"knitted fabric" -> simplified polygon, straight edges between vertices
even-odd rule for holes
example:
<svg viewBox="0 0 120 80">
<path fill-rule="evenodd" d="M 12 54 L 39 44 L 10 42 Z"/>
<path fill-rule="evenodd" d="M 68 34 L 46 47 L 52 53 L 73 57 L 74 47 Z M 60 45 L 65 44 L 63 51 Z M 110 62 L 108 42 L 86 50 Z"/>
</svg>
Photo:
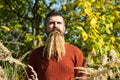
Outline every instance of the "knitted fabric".
<svg viewBox="0 0 120 80">
<path fill-rule="evenodd" d="M 42 53 L 42 52 L 44 48 L 45 47 L 40 47 L 32 51 L 32 55 L 31 53 L 28 63 L 30 65 L 31 65 L 37 74 L 38 78 L 38 80 L 73 80 L 74 78 L 74 77 L 78 76 L 82 76 L 82 74 L 80 74 L 78 70 L 74 70 L 74 67 L 83 67 L 84 65 L 84 57 L 82 53 L 79 48 L 78 48 L 75 46 L 69 44 L 65 44 L 65 49 L 66 51 L 65 56 L 62 57 L 62 60 L 58 61 L 57 62 L 56 58 L 47 58 L 45 55 L 43 58 Z M 30 68 L 27 69 L 27 74 L 30 79 L 32 74 L 32 73 Z"/>
</svg>

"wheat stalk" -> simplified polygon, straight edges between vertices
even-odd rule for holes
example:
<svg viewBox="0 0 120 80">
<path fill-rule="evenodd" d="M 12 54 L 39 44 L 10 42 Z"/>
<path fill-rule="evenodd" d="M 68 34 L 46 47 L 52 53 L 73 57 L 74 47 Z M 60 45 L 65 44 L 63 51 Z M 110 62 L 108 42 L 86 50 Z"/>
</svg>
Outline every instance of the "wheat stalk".
<svg viewBox="0 0 120 80">
<path fill-rule="evenodd" d="M 32 76 L 31 74 L 32 78 L 33 79 L 30 79 L 27 75 L 28 80 L 34 80 L 38 80 L 37 75 L 37 74 L 33 68 L 32 66 L 28 65 L 28 66 L 31 70 L 33 74 Z"/>
<path fill-rule="evenodd" d="M 1 66 L 0 67 L 0 80 L 7 80 L 7 76 Z"/>
</svg>

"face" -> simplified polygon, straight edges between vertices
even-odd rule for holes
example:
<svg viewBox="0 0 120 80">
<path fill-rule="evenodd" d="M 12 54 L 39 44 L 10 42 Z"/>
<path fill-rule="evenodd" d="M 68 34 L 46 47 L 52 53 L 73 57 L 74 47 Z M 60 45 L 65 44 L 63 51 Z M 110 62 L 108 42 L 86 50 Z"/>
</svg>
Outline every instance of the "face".
<svg viewBox="0 0 120 80">
<path fill-rule="evenodd" d="M 53 16 L 49 17 L 47 22 L 45 28 L 46 33 L 49 34 L 51 32 L 55 31 L 59 31 L 63 33 L 65 32 L 65 23 L 62 17 L 60 16 Z"/>
</svg>

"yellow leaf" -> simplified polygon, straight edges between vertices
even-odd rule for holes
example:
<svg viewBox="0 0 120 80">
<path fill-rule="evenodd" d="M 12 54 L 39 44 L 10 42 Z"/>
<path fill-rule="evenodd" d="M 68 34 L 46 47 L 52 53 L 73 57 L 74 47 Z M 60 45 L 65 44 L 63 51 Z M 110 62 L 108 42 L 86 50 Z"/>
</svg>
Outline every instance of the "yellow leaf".
<svg viewBox="0 0 120 80">
<path fill-rule="evenodd" d="M 95 39 L 99 37 L 98 32 L 95 28 L 91 30 L 91 38 L 92 36 L 94 40 Z"/>
<path fill-rule="evenodd" d="M 67 9 L 65 5 L 62 7 L 65 12 Z"/>
<path fill-rule="evenodd" d="M 84 41 L 86 41 L 88 39 L 88 35 L 84 30 L 82 27 L 77 27 L 81 32 L 83 40 Z"/>
<path fill-rule="evenodd" d="M 110 38 L 112 43 L 114 43 L 116 39 L 114 38 L 116 37 L 112 37 Z"/>
<path fill-rule="evenodd" d="M 43 36 L 39 35 L 37 36 L 38 40 L 42 40 Z"/>
<path fill-rule="evenodd" d="M 92 18 L 90 22 L 90 25 L 95 28 L 96 26 L 97 20 L 94 18 Z"/>
<path fill-rule="evenodd" d="M 11 29 L 6 26 L 2 26 L 0 27 L 7 31 L 11 31 L 9 30 Z"/>
<path fill-rule="evenodd" d="M 90 60 L 93 65 L 94 63 L 94 59 L 92 57 Z"/>
<path fill-rule="evenodd" d="M 84 40 L 85 42 L 88 38 L 88 36 L 86 32 L 84 31 L 82 31 L 83 42 Z"/>
<path fill-rule="evenodd" d="M 114 6 L 110 5 L 109 7 L 110 9 L 114 9 Z"/>
<path fill-rule="evenodd" d="M 85 8 L 84 10 L 85 12 L 88 16 L 92 16 L 92 12 L 91 3 L 86 1 L 84 4 Z"/>
<path fill-rule="evenodd" d="M 88 1 L 86 1 L 83 3 L 85 7 L 91 7 L 91 3 Z"/>
<path fill-rule="evenodd" d="M 84 9 L 86 10 L 84 10 L 87 15 L 90 16 L 92 15 L 92 11 L 91 6 L 89 6 Z"/>
<path fill-rule="evenodd" d="M 38 46 L 43 46 L 45 44 L 42 42 L 43 36 L 42 35 L 38 35 L 37 37 L 38 41 Z"/>
<path fill-rule="evenodd" d="M 103 39 L 100 38 L 98 44 L 99 46 L 103 46 L 105 43 L 103 40 Z"/>
<path fill-rule="evenodd" d="M 118 11 L 114 11 L 114 13 L 119 19 L 120 16 L 120 12 Z"/>
<path fill-rule="evenodd" d="M 90 0 L 90 2 L 95 2 L 97 0 Z"/>
</svg>

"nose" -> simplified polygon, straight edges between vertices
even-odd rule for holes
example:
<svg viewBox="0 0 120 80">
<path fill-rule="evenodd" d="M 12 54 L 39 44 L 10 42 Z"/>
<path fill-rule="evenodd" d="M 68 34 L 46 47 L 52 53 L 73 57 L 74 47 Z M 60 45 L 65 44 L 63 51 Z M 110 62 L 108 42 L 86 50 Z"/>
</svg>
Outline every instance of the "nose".
<svg viewBox="0 0 120 80">
<path fill-rule="evenodd" d="M 57 28 L 57 22 L 54 23 L 54 28 Z"/>
</svg>

